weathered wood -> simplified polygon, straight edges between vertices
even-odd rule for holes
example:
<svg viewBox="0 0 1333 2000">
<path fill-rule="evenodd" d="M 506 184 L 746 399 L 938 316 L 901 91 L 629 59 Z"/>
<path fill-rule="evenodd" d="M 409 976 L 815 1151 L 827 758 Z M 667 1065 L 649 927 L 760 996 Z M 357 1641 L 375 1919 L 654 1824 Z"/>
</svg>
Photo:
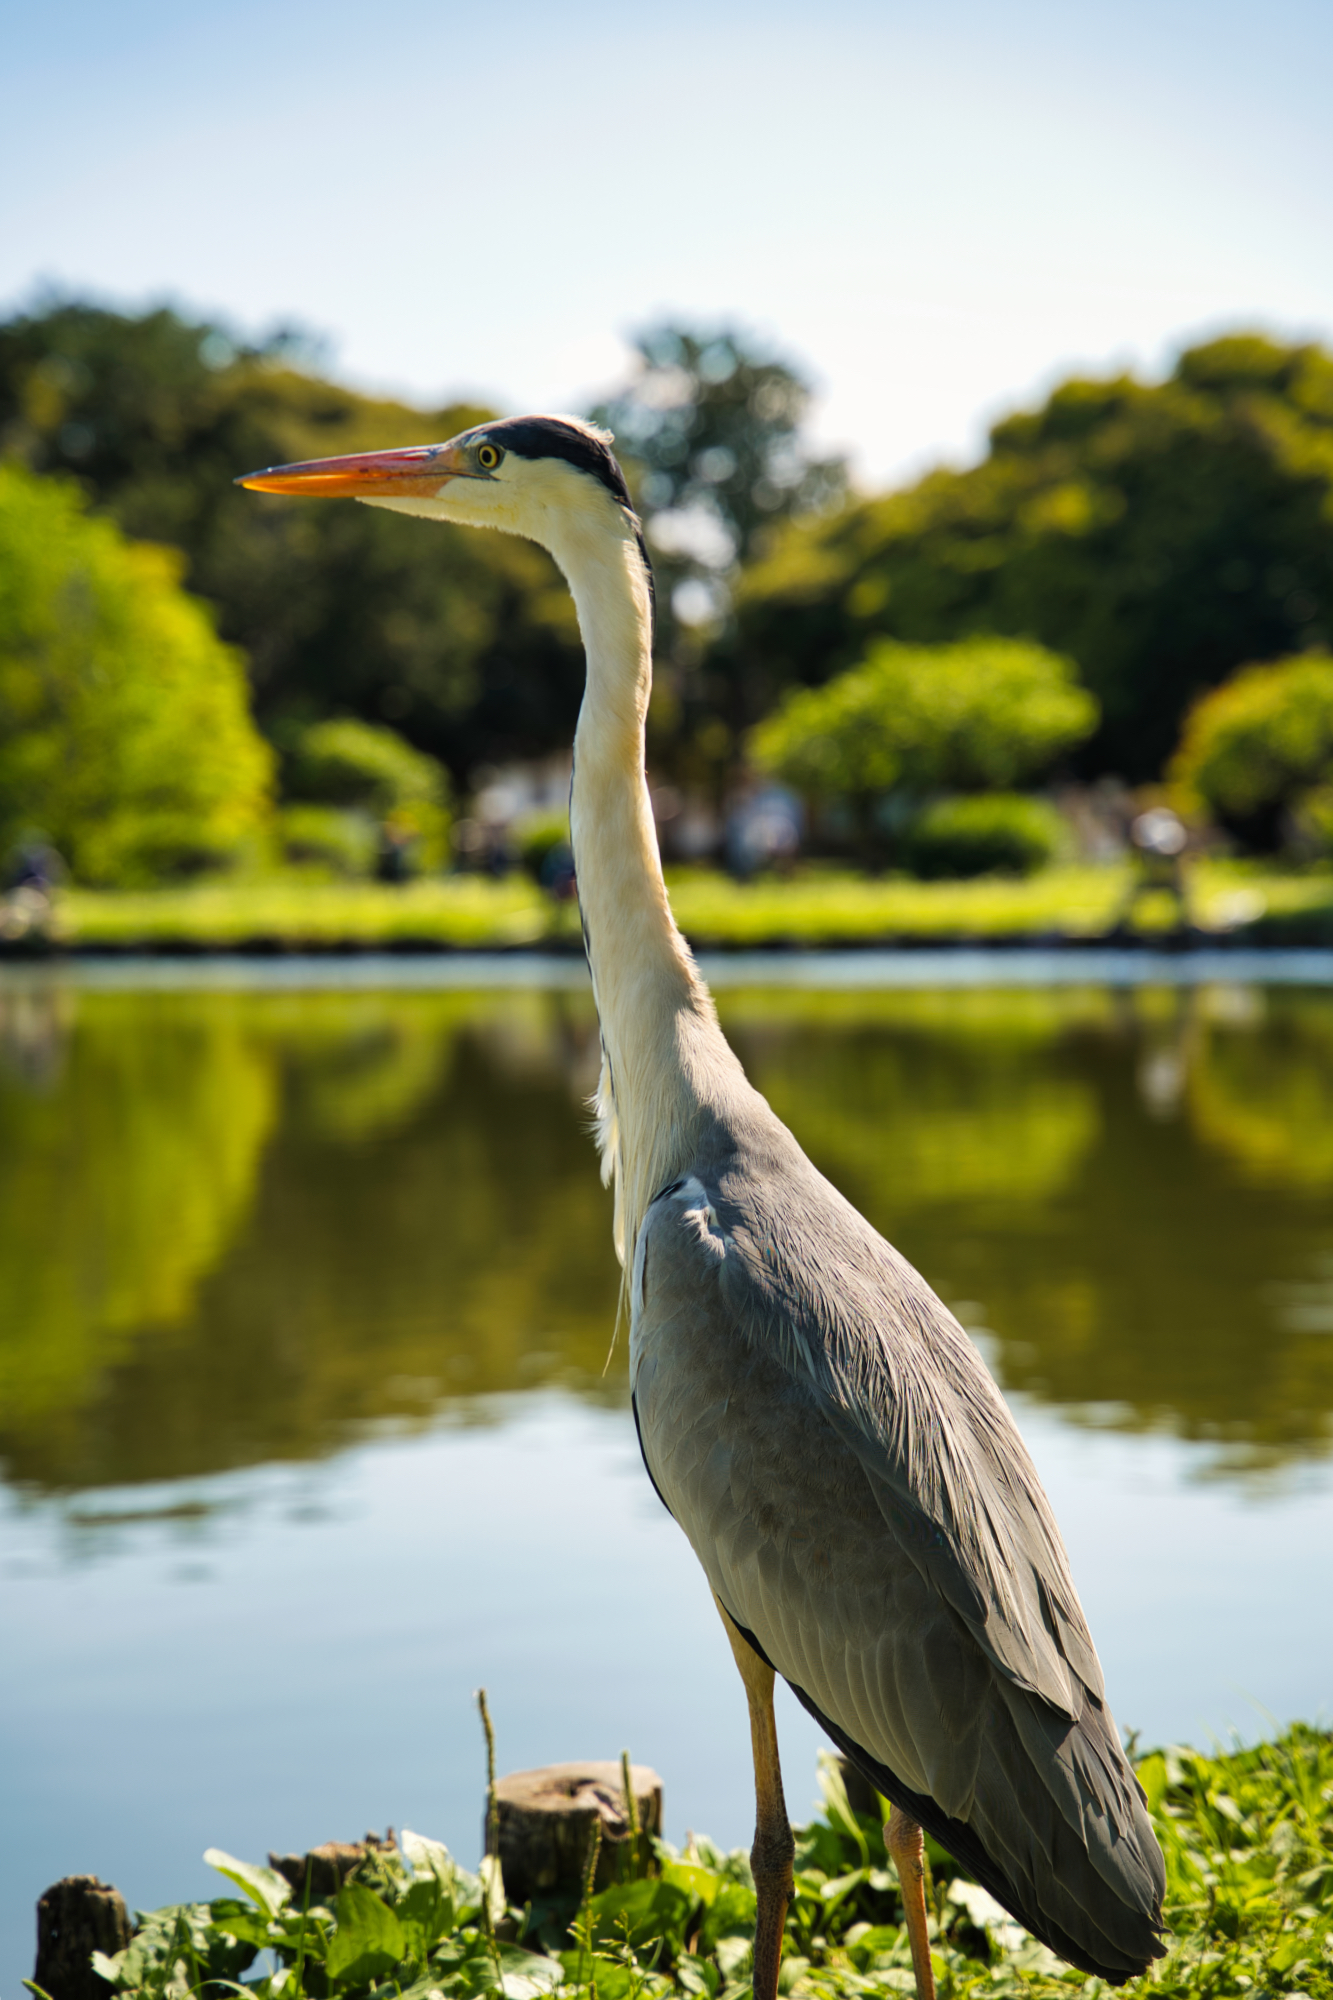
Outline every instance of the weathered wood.
<svg viewBox="0 0 1333 2000">
<path fill-rule="evenodd" d="M 131 1927 L 126 1906 L 118 1890 L 93 1875 L 65 1877 L 46 1890 L 37 1903 L 37 1950 L 33 1981 L 55 2000 L 108 2000 L 114 1989 L 92 1969 L 91 1954 L 96 1949 L 111 1957 L 130 1943 Z"/>
<path fill-rule="evenodd" d="M 361 1842 L 326 1842 L 304 1854 L 279 1855 L 270 1851 L 268 1858 L 270 1866 L 289 1882 L 298 1901 L 304 1896 L 308 1868 L 312 1903 L 327 1901 L 335 1897 L 342 1884 L 355 1868 L 369 1853 L 391 1849 L 395 1846 L 393 1831 L 391 1827 L 383 1838 L 369 1831 Z"/>
<path fill-rule="evenodd" d="M 497 1781 L 498 1847 L 507 1895 L 518 1904 L 541 1898 L 577 1897 L 581 1891 L 593 1826 L 600 1822 L 602 1840 L 595 1880 L 599 1890 L 624 1877 L 650 1872 L 651 1837 L 660 1836 L 662 1823 L 662 1779 L 650 1767 L 632 1766 L 632 1781 L 642 1838 L 636 1855 L 627 1814 L 620 1763 L 607 1760 L 565 1763 L 511 1774 Z"/>
</svg>

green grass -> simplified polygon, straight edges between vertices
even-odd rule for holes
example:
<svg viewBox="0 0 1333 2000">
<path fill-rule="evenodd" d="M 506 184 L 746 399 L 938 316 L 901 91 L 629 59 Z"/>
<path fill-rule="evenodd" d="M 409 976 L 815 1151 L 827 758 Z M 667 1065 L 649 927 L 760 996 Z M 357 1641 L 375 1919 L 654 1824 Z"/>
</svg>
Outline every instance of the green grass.
<svg viewBox="0 0 1333 2000">
<path fill-rule="evenodd" d="M 396 885 L 319 880 L 293 874 L 133 892 L 68 890 L 58 898 L 58 936 L 71 949 L 266 949 L 405 948 L 503 949 L 578 944 L 578 912 L 570 905 L 556 907 L 522 874 L 497 882 L 477 876 L 452 876 Z M 668 873 L 673 906 L 686 936 L 701 947 L 832 946 L 851 944 L 1097 939 L 1116 926 L 1131 879 L 1124 866 L 1051 869 L 1025 881 L 994 877 L 971 881 L 926 883 L 900 877 L 868 878 L 844 869 L 812 865 L 785 879 L 766 877 L 745 885 L 710 870 L 676 869 Z M 1266 942 L 1333 942 L 1333 873 L 1285 874 L 1238 862 L 1198 863 L 1192 875 L 1191 915 L 1201 929 Z M 1175 920 L 1169 896 L 1143 897 L 1134 914 L 1134 929 L 1149 936 Z"/>
<path fill-rule="evenodd" d="M 148 2000 L 221 2000 L 225 1991 L 246 2000 L 475 2000 L 530 2000 L 547 1993 L 559 2000 L 748 2000 L 754 1896 L 747 1857 L 694 1839 L 685 1854 L 658 1842 L 653 1876 L 622 1882 L 575 1906 L 511 1907 L 493 1861 L 473 1876 L 435 1842 L 403 1834 L 403 1851 L 369 1853 L 334 1901 L 304 1909 L 279 1876 L 211 1851 L 208 1857 L 243 1894 L 149 1913 L 125 1953 L 95 1962 L 119 1993 Z M 1210 1758 L 1182 1748 L 1152 1754 L 1138 1765 L 1167 1865 L 1167 1954 L 1144 1987 L 1174 1999 L 1333 2000 L 1333 1735 L 1297 1724 L 1271 1743 Z M 824 1811 L 796 1833 L 795 1892 L 788 1916 L 780 1990 L 796 2000 L 842 2000 L 914 1990 L 896 1878 L 885 1862 L 878 1821 L 851 1811 L 835 1759 L 824 1759 Z M 1050 2000 L 1107 1993 L 1104 1983 L 1066 1967 L 1027 1935 L 931 1842 L 932 1949 L 940 2000 Z"/>
</svg>

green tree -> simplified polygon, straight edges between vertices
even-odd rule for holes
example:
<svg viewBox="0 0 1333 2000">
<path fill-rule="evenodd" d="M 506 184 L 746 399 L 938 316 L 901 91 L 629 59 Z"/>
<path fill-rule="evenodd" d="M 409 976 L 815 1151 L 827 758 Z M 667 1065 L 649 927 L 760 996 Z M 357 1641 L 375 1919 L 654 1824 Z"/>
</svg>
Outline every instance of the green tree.
<svg viewBox="0 0 1333 2000">
<path fill-rule="evenodd" d="M 235 475 L 268 464 L 446 437 L 490 413 L 464 404 L 427 412 L 363 396 L 318 378 L 308 352 L 289 338 L 247 348 L 207 322 L 190 322 L 165 309 L 132 317 L 66 301 L 16 316 L 0 327 L 0 449 L 41 471 L 71 472 L 129 535 L 172 544 L 185 552 L 187 586 L 214 603 L 222 636 L 247 651 L 259 721 L 272 732 L 339 713 L 391 724 L 461 777 L 479 762 L 540 753 L 569 740 L 581 695 L 584 664 L 572 607 L 550 557 L 530 543 L 390 517 L 355 504 L 321 505 L 236 490 Z"/>
<path fill-rule="evenodd" d="M 930 792 L 1008 790 L 1035 777 L 1063 753 L 1090 735 L 1097 722 L 1097 702 L 1078 682 L 1071 662 L 1029 643 L 1000 639 L 977 639 L 952 645 L 911 647 L 881 640 L 873 644 L 865 660 L 819 688 L 791 690 L 751 737 L 752 754 L 758 764 L 816 800 L 849 799 L 864 833 L 868 833 L 874 801 L 894 791 L 915 799 Z"/>
<path fill-rule="evenodd" d="M 77 489 L 67 480 L 42 480 L 14 465 L 0 468 L 0 844 L 7 845 L 28 825 L 38 826 L 61 849 L 77 876 L 94 883 L 141 880 L 226 855 L 262 827 L 268 813 L 272 754 L 250 720 L 242 660 L 217 638 L 207 608 L 180 589 L 181 558 L 173 551 L 127 541 L 111 522 L 89 516 Z"/>
<path fill-rule="evenodd" d="M 728 680 L 730 711 L 738 723 L 762 716 L 788 683 L 817 684 L 859 659 L 874 635 L 931 643 L 991 631 L 1032 638 L 1072 657 L 1102 706 L 1102 726 L 1083 754 L 1082 767 L 1143 779 L 1161 772 L 1191 701 L 1244 663 L 1327 643 L 1333 635 L 1333 356 L 1314 346 L 1284 346 L 1257 336 L 1236 336 L 1189 350 L 1166 382 L 1148 387 L 1130 378 L 1066 381 L 1041 408 L 997 424 L 984 462 L 966 472 L 936 471 L 905 491 L 854 502 L 833 518 L 789 524 L 748 572 L 738 593 L 736 630 L 717 644 L 710 667 Z"/>
<path fill-rule="evenodd" d="M 841 458 L 812 455 L 801 435 L 812 391 L 799 372 L 756 341 L 734 329 L 704 330 L 661 324 L 637 336 L 638 371 L 623 392 L 594 410 L 594 419 L 613 430 L 651 546 L 658 587 L 657 677 L 650 727 L 655 759 L 680 769 L 729 763 L 735 746 L 725 718 L 726 687 L 706 666 L 704 634 L 726 620 L 737 575 L 776 523 L 839 505 L 846 492 L 846 466 Z"/>
<path fill-rule="evenodd" d="M 395 730 L 344 717 L 312 725 L 300 733 L 284 768 L 284 791 L 288 797 L 321 808 L 363 816 L 388 850 L 380 859 L 400 857 L 405 868 L 426 869 L 439 867 L 446 857 L 450 819 L 448 781 L 438 761 L 411 747 Z"/>
<path fill-rule="evenodd" d="M 1268 850 L 1280 845 L 1290 830 L 1292 816 L 1309 795 L 1333 782 L 1333 655 L 1321 651 L 1265 665 L 1250 666 L 1196 703 L 1188 715 L 1170 775 L 1190 805 L 1203 804 L 1221 823 L 1251 845 Z"/>
</svg>

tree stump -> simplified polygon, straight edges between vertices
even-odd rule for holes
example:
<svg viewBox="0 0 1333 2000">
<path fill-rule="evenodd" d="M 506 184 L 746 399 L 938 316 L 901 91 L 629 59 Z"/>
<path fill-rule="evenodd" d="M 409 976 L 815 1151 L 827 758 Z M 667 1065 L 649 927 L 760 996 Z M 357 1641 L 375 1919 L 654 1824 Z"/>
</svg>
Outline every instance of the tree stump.
<svg viewBox="0 0 1333 2000">
<path fill-rule="evenodd" d="M 118 1891 L 95 1876 L 65 1877 L 44 1892 L 37 1904 L 37 1952 L 33 1981 L 55 2000 L 108 2000 L 114 1989 L 92 1969 L 91 1954 L 96 1949 L 111 1957 L 130 1943 L 131 1928 L 125 1902 Z"/>
<path fill-rule="evenodd" d="M 662 1779 L 650 1767 L 632 1766 L 632 1780 L 642 1840 L 636 1853 L 628 1818 L 620 1764 L 609 1760 L 565 1763 L 507 1775 L 497 1783 L 498 1850 L 507 1894 L 514 1903 L 580 1896 L 594 1824 L 601 1823 L 601 1843 L 595 1880 L 598 1890 L 620 1879 L 651 1872 L 649 1838 L 660 1835 L 662 1822 Z"/>
<path fill-rule="evenodd" d="M 299 1905 L 304 1895 L 308 1868 L 309 1872 L 311 1903 L 327 1902 L 335 1898 L 344 1881 L 368 1853 L 392 1849 L 395 1844 L 391 1827 L 384 1839 L 369 1831 L 362 1842 L 326 1842 L 304 1854 L 268 1855 L 269 1865 L 290 1884 Z"/>
</svg>

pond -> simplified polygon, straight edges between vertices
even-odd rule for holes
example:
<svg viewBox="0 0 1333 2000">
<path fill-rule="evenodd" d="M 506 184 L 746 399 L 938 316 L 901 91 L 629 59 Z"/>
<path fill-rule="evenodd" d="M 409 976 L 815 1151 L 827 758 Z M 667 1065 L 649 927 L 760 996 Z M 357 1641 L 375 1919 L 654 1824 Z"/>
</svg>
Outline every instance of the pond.
<svg viewBox="0 0 1333 2000">
<path fill-rule="evenodd" d="M 209 1890 L 205 1845 L 251 1856 L 405 1822 L 476 1858 L 484 1766 L 472 1690 L 488 1686 L 503 1768 L 630 1750 L 664 1773 L 668 1832 L 748 1841 L 751 1809 L 744 1700 L 697 1565 L 642 1473 L 628 1409 L 624 1340 L 609 1354 L 619 1281 L 585 1108 L 596 1070 L 596 1020 L 579 966 L 448 961 L 14 968 L 0 975 L 0 1750 L 7 1795 L 0 1886 L 0 1992 L 31 1971 L 33 1899 L 61 1873 L 98 1872 L 141 1907 Z M 1061 1520 L 1120 1723 L 1161 1742 L 1326 1712 L 1333 1676 L 1333 967 L 930 957 L 905 960 L 743 961 L 719 969 L 719 1010 L 750 1074 L 819 1165 L 918 1265 L 966 1324 L 1011 1399 Z M 779 1714 L 793 1813 L 812 1800 L 818 1733 L 790 1699 Z"/>
</svg>

